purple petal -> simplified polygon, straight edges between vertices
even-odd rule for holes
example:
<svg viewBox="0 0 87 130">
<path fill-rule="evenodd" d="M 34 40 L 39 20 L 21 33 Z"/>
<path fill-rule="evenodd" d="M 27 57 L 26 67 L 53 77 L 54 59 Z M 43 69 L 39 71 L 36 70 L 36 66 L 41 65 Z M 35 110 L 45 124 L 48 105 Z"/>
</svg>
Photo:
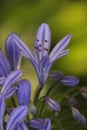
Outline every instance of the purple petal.
<svg viewBox="0 0 87 130">
<path fill-rule="evenodd" d="M 5 103 L 4 96 L 0 94 L 0 130 L 4 130 L 3 125 L 4 120 L 5 108 L 6 108 Z"/>
<path fill-rule="evenodd" d="M 27 126 L 26 126 L 25 122 L 21 122 L 23 123 L 18 124 L 15 130 L 28 130 Z"/>
<path fill-rule="evenodd" d="M 44 128 L 45 122 L 45 120 L 39 118 L 35 118 L 35 119 L 30 120 L 30 126 L 33 128 L 40 129 Z"/>
<path fill-rule="evenodd" d="M 20 58 L 20 55 L 19 50 L 15 42 L 14 38 L 13 33 L 9 35 L 6 40 L 6 44 L 5 44 L 7 56 L 11 66 L 11 69 L 14 70 L 17 68 Z"/>
<path fill-rule="evenodd" d="M 7 77 L 11 70 L 10 71 L 10 66 L 8 60 L 6 58 L 3 54 L 1 50 L 0 51 L 0 76 L 4 76 Z"/>
<path fill-rule="evenodd" d="M 59 53 L 57 57 L 57 54 L 56 57 L 53 62 L 56 60 L 61 58 L 69 53 L 71 51 L 68 49 L 66 50 L 64 50 Z"/>
<path fill-rule="evenodd" d="M 51 38 L 51 34 L 50 29 L 48 25 L 49 24 L 44 23 L 42 24 L 41 24 L 37 32 L 35 43 L 34 52 L 35 55 L 37 60 L 40 61 L 42 57 L 43 56 L 48 54 L 50 48 Z"/>
<path fill-rule="evenodd" d="M 0 77 L 0 86 L 2 86 L 6 79 L 6 77 Z"/>
<path fill-rule="evenodd" d="M 43 130 L 52 130 L 51 122 L 49 118 L 46 118 L 45 121 L 45 129 Z"/>
<path fill-rule="evenodd" d="M 60 55 L 65 48 L 66 48 L 69 43 L 71 39 L 72 35 L 68 35 L 65 37 L 55 46 L 50 54 L 50 59 L 52 63 L 56 58 L 57 60 L 58 56 L 58 54 L 60 58 Z M 63 53 L 64 53 L 64 52 L 63 51 Z"/>
<path fill-rule="evenodd" d="M 11 113 L 9 118 L 7 124 L 6 130 L 11 130 L 15 129 L 17 124 L 23 122 L 28 112 L 28 107 L 26 106 L 20 106 L 18 107 L 11 112 L 13 113 Z"/>
<path fill-rule="evenodd" d="M 45 99 L 47 103 L 51 109 L 52 110 L 57 112 L 61 111 L 60 104 L 56 101 L 48 97 L 45 97 Z"/>
<path fill-rule="evenodd" d="M 5 96 L 4 94 L 5 99 L 10 98 L 12 96 L 13 96 L 17 89 L 17 87 L 13 87 L 9 89 L 5 94 Z"/>
<path fill-rule="evenodd" d="M 45 83 L 48 76 L 48 72 L 49 60 L 49 56 L 43 56 L 41 60 L 39 70 L 40 68 L 39 78 L 41 86 L 42 88 Z"/>
<path fill-rule="evenodd" d="M 20 53 L 24 56 L 29 59 L 34 59 L 34 58 L 31 52 L 27 46 L 26 44 L 25 46 L 25 42 L 24 44 L 19 37 L 18 37 L 16 33 L 12 33 L 12 36 L 15 42 L 15 43 L 19 49 Z"/>
<path fill-rule="evenodd" d="M 29 112 L 34 115 L 35 113 L 36 115 L 37 110 L 35 105 L 33 104 L 31 104 L 29 108 Z"/>
<path fill-rule="evenodd" d="M 62 80 L 61 79 L 60 83 L 67 86 L 71 86 L 71 87 L 75 86 L 79 83 L 79 79 L 77 77 L 73 76 L 64 76 Z"/>
<path fill-rule="evenodd" d="M 85 119 L 84 115 L 82 115 L 79 111 L 79 110 L 74 107 L 72 107 L 72 112 L 73 118 L 77 120 L 78 122 L 78 123 L 82 124 L 86 124 L 86 117 Z"/>
<path fill-rule="evenodd" d="M 63 78 L 64 74 L 62 72 L 56 71 L 52 71 L 54 72 L 50 72 L 49 75 L 49 79 L 53 79 L 57 81 L 58 81 L 62 80 L 60 79 Z"/>
<path fill-rule="evenodd" d="M 22 75 L 22 70 L 18 69 L 19 70 L 16 70 L 10 73 L 7 78 L 3 85 L 1 92 L 1 94 L 2 92 L 4 96 L 5 95 L 9 89 L 10 89 L 13 84 L 17 83 Z"/>
<path fill-rule="evenodd" d="M 17 87 L 18 87 L 17 93 L 18 101 L 19 105 L 28 105 L 29 106 L 31 95 L 31 85 L 29 81 L 27 80 L 21 80 L 18 85 Z"/>
</svg>

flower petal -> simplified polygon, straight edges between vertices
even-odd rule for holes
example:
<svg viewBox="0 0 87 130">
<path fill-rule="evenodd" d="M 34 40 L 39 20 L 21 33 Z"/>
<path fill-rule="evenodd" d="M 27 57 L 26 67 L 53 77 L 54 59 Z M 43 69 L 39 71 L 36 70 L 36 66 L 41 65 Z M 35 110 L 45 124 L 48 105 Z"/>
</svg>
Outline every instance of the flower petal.
<svg viewBox="0 0 87 130">
<path fill-rule="evenodd" d="M 19 49 L 20 53 L 24 56 L 29 59 L 34 59 L 34 58 L 31 52 L 27 46 L 26 44 L 25 46 L 25 42 L 24 44 L 19 37 L 18 37 L 16 33 L 12 33 L 12 36 L 15 42 L 15 43 Z"/>
<path fill-rule="evenodd" d="M 45 99 L 47 103 L 51 109 L 52 110 L 57 112 L 61 111 L 61 110 L 60 106 L 58 102 L 48 97 L 45 97 Z"/>
<path fill-rule="evenodd" d="M 5 99 L 10 98 L 12 96 L 13 96 L 17 89 L 17 87 L 13 87 L 9 89 L 4 96 Z"/>
<path fill-rule="evenodd" d="M 58 56 L 58 54 L 59 56 L 61 52 L 66 48 L 69 43 L 71 39 L 72 35 L 68 34 L 70 35 L 68 35 L 65 37 L 55 46 L 50 54 L 50 59 L 52 63 L 56 58 L 57 60 Z"/>
<path fill-rule="evenodd" d="M 44 128 L 45 122 L 45 120 L 39 118 L 35 118 L 35 119 L 30 120 L 30 126 L 33 128 L 40 129 Z"/>
<path fill-rule="evenodd" d="M 49 24 L 43 23 L 43 25 L 42 23 L 38 29 L 36 37 L 34 49 L 34 53 L 36 57 L 37 60 L 40 61 L 42 57 L 43 56 L 48 54 L 50 48 L 51 38 L 51 34 L 50 29 L 48 25 Z"/>
<path fill-rule="evenodd" d="M 23 123 L 18 124 L 16 129 L 14 130 L 28 130 L 27 126 L 26 126 L 25 122 L 21 122 Z"/>
<path fill-rule="evenodd" d="M 45 121 L 45 129 L 43 130 L 52 130 L 51 122 L 49 118 L 46 118 Z"/>
<path fill-rule="evenodd" d="M 11 113 L 9 118 L 7 124 L 6 130 L 11 130 L 15 129 L 17 124 L 23 122 L 28 112 L 28 107 L 26 106 L 20 106 L 18 107 L 11 112 L 13 113 Z"/>
<path fill-rule="evenodd" d="M 54 62 L 59 59 L 68 54 L 70 51 L 69 49 L 65 50 L 64 50 L 59 53 L 57 57 L 57 54 L 56 56 L 52 62 Z"/>
<path fill-rule="evenodd" d="M 73 76 L 64 76 L 62 80 L 61 79 L 60 83 L 67 86 L 71 86 L 71 87 L 75 86 L 79 83 L 79 79 L 77 77 Z"/>
<path fill-rule="evenodd" d="M 86 117 L 85 119 L 84 115 L 82 115 L 79 111 L 79 110 L 74 107 L 72 107 L 72 112 L 73 118 L 77 120 L 78 122 L 78 123 L 82 124 L 86 124 Z"/>
<path fill-rule="evenodd" d="M 49 60 L 49 56 L 43 56 L 41 60 L 39 70 L 40 70 L 39 77 L 40 82 L 41 86 L 42 88 L 45 83 L 49 72 L 48 73 Z"/>
<path fill-rule="evenodd" d="M 0 86 L 2 86 L 6 79 L 6 77 L 0 77 Z"/>
<path fill-rule="evenodd" d="M 11 69 L 14 70 L 17 68 L 20 58 L 20 53 L 18 48 L 15 42 L 14 38 L 13 33 L 9 35 L 6 40 L 6 44 L 5 44 L 7 56 L 11 66 Z"/>
<path fill-rule="evenodd" d="M 21 80 L 18 84 L 17 88 L 18 87 L 17 93 L 18 101 L 19 105 L 28 105 L 29 106 L 31 95 L 31 85 L 29 81 L 27 80 Z"/>
<path fill-rule="evenodd" d="M 62 72 L 58 71 L 52 71 L 54 72 L 50 72 L 49 75 L 49 79 L 53 79 L 57 81 L 58 81 L 62 80 L 60 79 L 63 78 L 64 74 Z"/>
<path fill-rule="evenodd" d="M 4 97 L 5 95 L 9 89 L 10 89 L 12 85 L 19 81 L 19 80 L 22 75 L 22 70 L 18 69 L 19 70 L 16 70 L 10 73 L 7 78 L 3 85 L 1 92 L 2 94 L 3 92 Z"/>
<path fill-rule="evenodd" d="M 5 108 L 6 108 L 5 104 L 5 100 L 3 95 L 1 93 L 0 96 L 0 130 L 4 130 L 3 125 L 4 120 Z"/>
<path fill-rule="evenodd" d="M 11 70 L 10 71 L 10 66 L 8 60 L 7 59 L 3 54 L 1 50 L 0 51 L 0 76 L 4 76 L 7 77 Z"/>
</svg>

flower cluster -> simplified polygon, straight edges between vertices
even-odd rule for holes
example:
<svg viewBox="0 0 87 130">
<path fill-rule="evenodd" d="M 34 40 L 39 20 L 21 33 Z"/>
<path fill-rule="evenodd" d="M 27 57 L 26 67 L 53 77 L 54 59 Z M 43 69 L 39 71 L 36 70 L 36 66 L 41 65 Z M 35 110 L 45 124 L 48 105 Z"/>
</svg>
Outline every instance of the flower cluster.
<svg viewBox="0 0 87 130">
<path fill-rule="evenodd" d="M 37 32 L 35 41 L 34 46 L 34 54 L 32 54 L 32 53 L 25 43 L 24 44 L 16 33 L 12 33 L 7 37 L 5 45 L 6 53 L 6 58 L 0 49 L 0 84 L 1 88 L 0 95 L 0 130 L 31 130 L 35 129 L 40 130 L 52 130 L 54 126 L 51 121 L 52 119 L 51 117 L 47 115 L 42 114 L 46 112 L 45 105 L 49 107 L 48 110 L 50 107 L 50 112 L 52 113 L 52 117 L 55 118 L 56 112 L 57 114 L 62 111 L 61 107 L 60 102 L 59 102 L 52 98 L 50 94 L 55 86 L 55 85 L 64 86 L 71 86 L 71 88 L 75 86 L 79 83 L 79 79 L 77 77 L 69 75 L 65 75 L 61 72 L 57 71 L 50 72 L 51 68 L 55 61 L 61 58 L 69 53 L 69 49 L 64 50 L 68 45 L 71 39 L 72 35 L 70 35 L 70 34 L 66 36 L 59 42 L 57 44 L 49 54 L 51 42 L 51 32 L 49 27 L 47 23 L 42 23 Z M 33 65 L 37 75 L 39 83 L 39 86 L 36 91 L 34 97 L 33 101 L 31 101 L 31 82 L 26 79 L 20 79 L 23 74 L 23 72 L 21 68 L 20 69 L 21 60 L 22 56 L 23 56 L 29 60 L 32 64 Z M 80 124 L 84 124 L 86 123 L 86 119 L 85 118 L 74 105 L 76 105 L 76 101 L 73 96 L 71 101 L 71 99 L 70 95 L 62 95 L 68 100 L 69 104 L 69 108 L 70 108 L 72 113 L 72 117 L 76 119 Z M 54 80 L 54 84 L 50 86 L 46 93 L 42 96 L 41 97 L 41 92 L 47 82 L 45 81 L 50 81 Z M 11 105 L 7 105 L 7 98 L 10 102 L 11 100 Z"/>
</svg>

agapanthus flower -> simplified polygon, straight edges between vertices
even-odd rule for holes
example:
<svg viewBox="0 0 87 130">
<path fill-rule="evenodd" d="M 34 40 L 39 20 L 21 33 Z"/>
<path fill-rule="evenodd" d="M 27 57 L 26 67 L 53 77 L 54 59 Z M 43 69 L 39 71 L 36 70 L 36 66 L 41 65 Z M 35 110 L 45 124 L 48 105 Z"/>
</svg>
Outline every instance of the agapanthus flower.
<svg viewBox="0 0 87 130">
<path fill-rule="evenodd" d="M 6 48 L 5 46 L 6 51 L 6 55 L 7 53 L 6 58 L 0 49 L 0 84 L 1 86 L 4 82 L 6 78 L 11 72 L 12 71 L 16 70 L 18 67 L 20 63 L 20 58 L 21 56 L 19 52 L 18 48 L 14 42 L 13 40 L 12 42 L 10 35 L 6 40 L 6 45 L 5 43 Z"/>
<path fill-rule="evenodd" d="M 48 118 L 44 119 L 36 118 L 31 120 L 30 121 L 30 125 L 31 127 L 36 129 L 39 130 L 51 130 L 52 128 L 50 119 Z"/>
<path fill-rule="evenodd" d="M 54 71 L 49 74 L 49 79 L 53 79 L 57 81 L 59 82 L 57 83 L 59 83 L 66 86 L 71 86 L 71 87 L 75 86 L 79 83 L 79 79 L 75 76 L 68 75 L 64 75 L 62 72 L 56 71 Z"/>
<path fill-rule="evenodd" d="M 12 111 L 10 115 L 7 123 L 6 130 L 16 130 L 18 124 L 19 127 L 19 123 L 20 125 L 23 121 L 24 123 L 24 120 L 27 115 L 28 111 L 28 107 L 26 105 L 24 106 L 19 106 Z"/>
<path fill-rule="evenodd" d="M 20 80 L 17 86 L 18 90 L 17 88 L 17 93 L 18 101 L 19 105 L 28 105 L 29 106 L 31 94 L 31 85 L 29 81 L 27 80 Z"/>
<path fill-rule="evenodd" d="M 61 108 L 59 103 L 53 99 L 48 97 L 45 97 L 45 99 L 48 105 L 51 109 L 52 111 L 56 111 L 57 112 L 61 111 Z"/>
<path fill-rule="evenodd" d="M 83 114 L 81 114 L 77 108 L 73 107 L 70 108 L 72 108 L 72 112 L 73 118 L 77 120 L 78 122 L 78 123 L 82 124 L 86 124 L 86 119 Z"/>
<path fill-rule="evenodd" d="M 34 46 L 34 55 L 32 54 L 30 50 L 21 40 L 15 33 L 10 34 L 10 36 L 8 38 L 10 43 L 13 42 L 11 43 L 15 42 L 18 47 L 21 54 L 22 55 L 26 57 L 33 65 L 37 73 L 37 74 L 41 87 L 43 87 L 43 85 L 44 85 L 46 81 L 50 70 L 55 61 L 60 58 L 64 56 L 69 53 L 69 49 L 65 50 L 64 50 L 67 46 L 69 43 L 71 39 L 72 35 L 70 35 L 70 34 L 65 37 L 59 42 L 58 43 L 53 49 L 49 55 L 49 53 L 51 41 L 51 34 L 50 29 L 48 25 L 49 24 L 43 23 L 39 28 L 37 32 Z"/>
<path fill-rule="evenodd" d="M 13 85 L 17 83 L 18 81 L 19 83 L 20 78 L 22 75 L 22 70 L 18 69 L 19 70 L 12 71 L 7 77 L 3 85 L 1 91 L 1 95 L 2 93 L 5 99 L 11 97 L 17 89 L 17 87 L 13 87 Z"/>
</svg>

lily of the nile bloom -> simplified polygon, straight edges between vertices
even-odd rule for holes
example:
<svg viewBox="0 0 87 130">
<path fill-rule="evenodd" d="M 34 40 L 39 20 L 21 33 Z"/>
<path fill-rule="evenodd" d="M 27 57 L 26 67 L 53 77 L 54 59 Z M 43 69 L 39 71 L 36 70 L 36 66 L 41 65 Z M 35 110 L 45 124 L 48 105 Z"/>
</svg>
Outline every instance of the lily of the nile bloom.
<svg viewBox="0 0 87 130">
<path fill-rule="evenodd" d="M 56 111 L 57 112 L 61 111 L 61 109 L 60 104 L 56 101 L 48 97 L 45 97 L 45 99 L 48 105 L 51 109 L 52 111 Z"/>
<path fill-rule="evenodd" d="M 68 75 L 64 76 L 64 74 L 58 71 L 52 71 L 54 72 L 50 72 L 49 77 L 49 79 L 53 79 L 57 81 L 61 84 L 67 86 L 71 86 L 71 87 L 75 86 L 79 83 L 79 79 L 75 76 Z"/>
<path fill-rule="evenodd" d="M 31 127 L 36 129 L 39 130 L 51 130 L 52 128 L 50 119 L 48 118 L 44 119 L 36 118 L 31 120 L 30 121 L 30 125 Z"/>
<path fill-rule="evenodd" d="M 0 95 L 0 130 L 4 130 L 3 125 L 4 127 L 4 116 L 6 107 L 5 102 L 4 96 L 1 94 Z"/>
<path fill-rule="evenodd" d="M 72 108 L 72 112 L 73 118 L 77 120 L 78 122 L 78 123 L 82 124 L 86 124 L 86 119 L 83 114 L 80 113 L 79 110 L 74 107 L 70 107 Z"/>
<path fill-rule="evenodd" d="M 6 108 L 5 105 L 6 107 L 5 100 L 5 99 L 10 98 L 12 95 L 13 97 L 13 95 L 17 88 L 12 86 L 13 85 L 17 82 L 18 82 L 22 74 L 22 71 L 21 70 L 17 70 L 12 72 L 11 72 L 6 79 L 3 85 L 0 95 L 0 130 L 3 130 L 4 116 Z"/>
<path fill-rule="evenodd" d="M 29 106 L 31 94 L 31 85 L 29 81 L 27 80 L 20 80 L 20 81 L 17 86 L 18 87 L 17 92 L 18 101 L 19 105 L 28 105 Z"/>
<path fill-rule="evenodd" d="M 7 77 L 2 87 L 1 94 L 3 94 L 4 98 L 6 99 L 7 98 L 11 98 L 9 97 L 13 96 L 14 93 L 17 89 L 17 85 L 16 87 L 12 86 L 15 85 L 18 81 L 19 83 L 20 78 L 22 75 L 22 70 L 18 69 L 19 70 L 12 71 Z"/>
<path fill-rule="evenodd" d="M 20 53 L 28 59 L 33 65 L 37 73 L 37 74 L 41 87 L 43 87 L 43 85 L 44 85 L 46 81 L 50 70 L 55 61 L 60 58 L 64 56 L 69 53 L 69 49 L 65 50 L 64 49 L 66 48 L 70 41 L 72 36 L 70 34 L 65 37 L 59 42 L 58 43 L 53 49 L 49 55 L 49 53 L 51 41 L 51 34 L 50 29 L 48 25 L 49 24 L 43 23 L 39 28 L 36 35 L 36 38 L 34 46 L 34 55 L 32 54 L 30 50 L 21 40 L 15 33 L 12 33 L 8 38 L 10 37 L 9 43 L 10 42 L 16 41 L 15 42 L 19 49 Z"/>
<path fill-rule="evenodd" d="M 26 124 L 24 123 L 26 122 L 20 122 L 22 123 L 18 124 L 15 130 L 28 130 L 28 128 Z"/>
<path fill-rule="evenodd" d="M 28 107 L 26 105 L 24 106 L 19 106 L 12 111 L 10 115 L 7 123 L 6 130 L 18 130 L 18 128 L 16 128 L 20 126 L 19 125 L 24 122 L 24 120 L 27 115 L 28 111 Z M 23 128 L 25 125 L 24 123 L 24 125 L 22 124 Z M 26 130 L 28 129 L 23 129 Z M 26 127 L 25 126 L 25 128 L 26 128 Z"/>
<path fill-rule="evenodd" d="M 10 35 L 9 38 L 7 38 L 5 46 L 7 47 L 5 47 L 7 56 L 6 58 L 0 49 L 0 84 L 1 86 L 4 82 L 6 78 L 11 72 L 12 71 L 17 69 L 20 63 L 20 60 L 21 56 L 19 52 L 18 48 L 14 42 L 14 41 L 11 40 Z"/>
</svg>

